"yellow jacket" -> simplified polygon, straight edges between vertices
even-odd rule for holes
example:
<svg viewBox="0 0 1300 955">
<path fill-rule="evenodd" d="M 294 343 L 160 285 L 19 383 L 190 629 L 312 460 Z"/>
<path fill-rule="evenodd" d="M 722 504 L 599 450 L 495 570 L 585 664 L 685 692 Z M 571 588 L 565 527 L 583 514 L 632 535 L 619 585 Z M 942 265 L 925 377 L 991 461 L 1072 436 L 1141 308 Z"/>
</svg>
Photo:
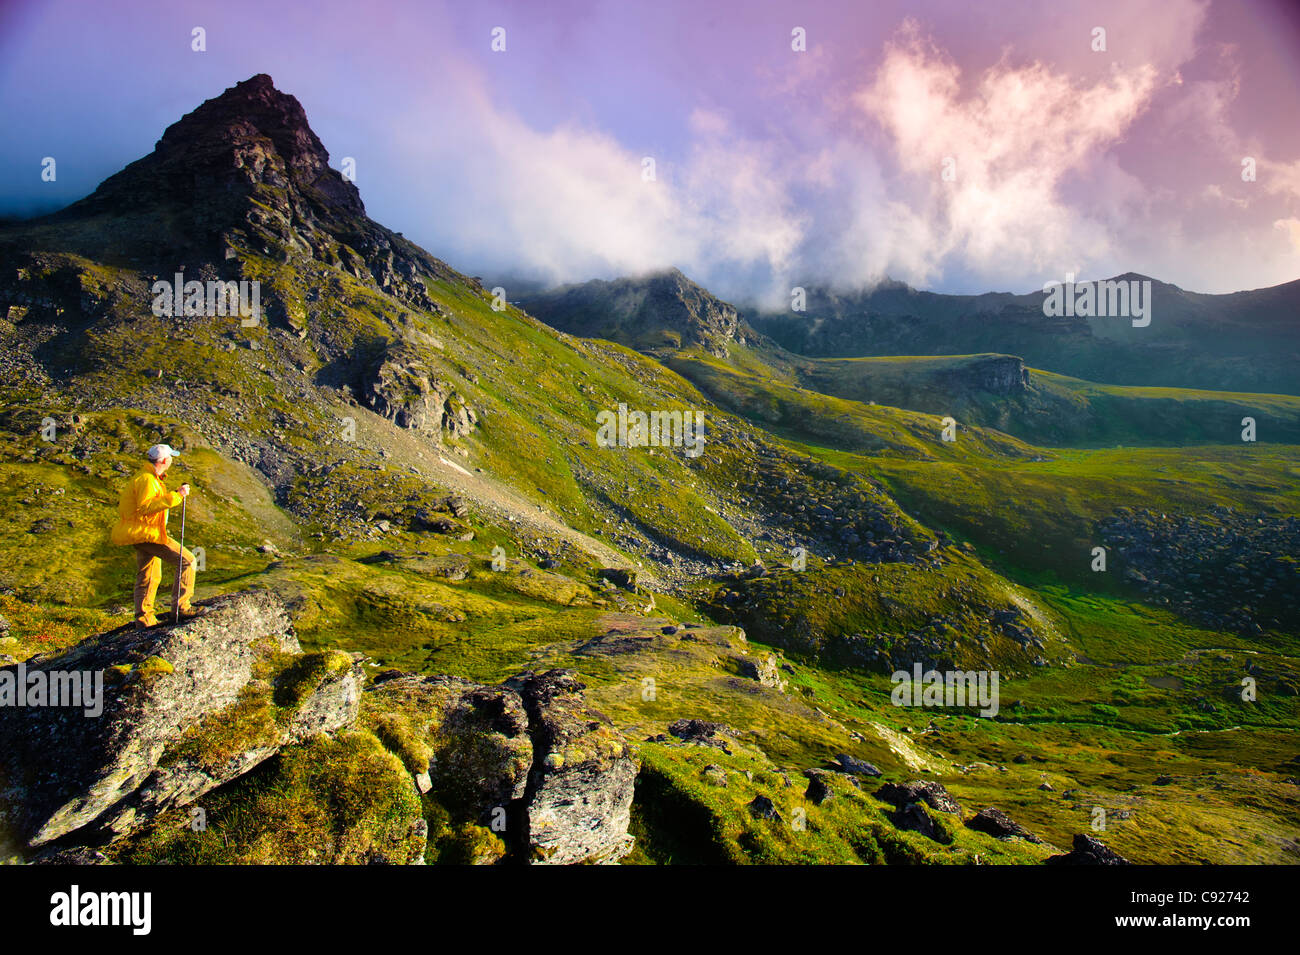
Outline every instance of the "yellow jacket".
<svg viewBox="0 0 1300 955">
<path fill-rule="evenodd" d="M 167 508 L 181 505 L 182 496 L 177 492 L 169 492 L 150 467 L 144 467 L 122 488 L 119 505 L 119 521 L 110 534 L 112 543 L 119 545 L 128 545 L 140 543 L 166 543 Z"/>
</svg>

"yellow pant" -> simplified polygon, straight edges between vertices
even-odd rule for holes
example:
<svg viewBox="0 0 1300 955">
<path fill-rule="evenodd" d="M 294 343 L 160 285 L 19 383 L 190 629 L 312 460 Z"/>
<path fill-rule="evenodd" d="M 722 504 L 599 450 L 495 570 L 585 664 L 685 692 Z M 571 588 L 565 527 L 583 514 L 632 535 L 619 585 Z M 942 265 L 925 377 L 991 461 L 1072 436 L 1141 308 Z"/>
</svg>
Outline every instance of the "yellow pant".
<svg viewBox="0 0 1300 955">
<path fill-rule="evenodd" d="M 174 580 L 176 562 L 181 561 L 181 575 L 179 592 L 173 593 L 172 612 L 178 608 L 188 612 L 195 581 L 194 557 L 189 549 L 182 549 L 175 539 L 168 538 L 166 544 L 144 543 L 134 544 L 137 560 L 137 571 L 134 592 L 136 621 L 151 626 L 157 621 L 154 615 L 154 601 L 161 578 L 162 562 L 167 562 Z"/>
</svg>

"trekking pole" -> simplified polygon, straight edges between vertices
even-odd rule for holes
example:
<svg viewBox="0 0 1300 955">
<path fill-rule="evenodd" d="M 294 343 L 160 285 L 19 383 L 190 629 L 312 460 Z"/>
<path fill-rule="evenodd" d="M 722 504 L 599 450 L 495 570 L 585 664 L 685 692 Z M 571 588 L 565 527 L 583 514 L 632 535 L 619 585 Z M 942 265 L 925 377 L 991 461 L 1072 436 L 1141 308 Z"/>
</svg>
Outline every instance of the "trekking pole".
<svg viewBox="0 0 1300 955">
<path fill-rule="evenodd" d="M 174 609 L 175 623 L 180 624 L 180 590 L 183 564 L 185 519 L 187 497 L 182 497 L 181 529 L 177 565 L 177 571 L 173 597 L 174 601 Z"/>
</svg>

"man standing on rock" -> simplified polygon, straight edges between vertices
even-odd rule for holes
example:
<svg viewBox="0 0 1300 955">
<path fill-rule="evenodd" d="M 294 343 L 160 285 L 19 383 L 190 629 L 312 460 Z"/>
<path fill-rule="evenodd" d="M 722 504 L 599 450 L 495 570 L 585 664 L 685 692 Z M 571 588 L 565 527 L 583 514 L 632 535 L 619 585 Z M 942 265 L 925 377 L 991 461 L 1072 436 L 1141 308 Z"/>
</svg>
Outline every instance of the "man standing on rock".
<svg viewBox="0 0 1300 955">
<path fill-rule="evenodd" d="M 111 534 L 111 541 L 117 545 L 132 545 L 136 553 L 137 569 L 134 591 L 135 618 L 139 629 L 155 626 L 154 601 L 161 577 L 161 564 L 164 560 L 174 569 L 179 561 L 181 570 L 179 591 L 173 594 L 173 614 L 178 610 L 181 620 L 199 615 L 200 611 L 190 607 L 195 577 L 193 554 L 167 535 L 168 509 L 179 505 L 190 492 L 189 484 L 182 484 L 177 492 L 167 491 L 162 479 L 178 452 L 166 444 L 155 444 L 146 451 L 149 462 L 122 488 L 119 505 L 119 519 Z"/>
</svg>

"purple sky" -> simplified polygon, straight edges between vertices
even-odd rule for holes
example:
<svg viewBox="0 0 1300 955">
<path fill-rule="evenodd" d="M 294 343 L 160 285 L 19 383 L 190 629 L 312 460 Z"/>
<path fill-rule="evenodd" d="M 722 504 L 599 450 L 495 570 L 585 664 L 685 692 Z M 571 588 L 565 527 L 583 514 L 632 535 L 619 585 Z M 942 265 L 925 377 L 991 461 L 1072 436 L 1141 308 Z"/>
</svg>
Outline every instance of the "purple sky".
<svg viewBox="0 0 1300 955">
<path fill-rule="evenodd" d="M 0 0 L 0 212 L 23 214 L 64 205 L 151 148 L 168 124 L 241 79 L 263 71 L 300 100 L 336 167 L 350 155 L 368 213 L 466 272 L 577 281 L 675 265 L 726 298 L 783 301 L 797 282 L 859 288 L 886 275 L 939 291 L 1031 290 L 1074 271 L 1082 280 L 1137 270 L 1197 291 L 1226 292 L 1300 278 L 1300 19 L 1291 3 L 1189 0 L 1090 2 L 642 2 L 368 3 L 4 2 Z M 41 182 L 41 159 L 57 159 L 57 182 Z M 207 51 L 191 51 L 191 29 L 205 28 Z M 505 28 L 506 51 L 491 51 L 493 27 Z M 807 51 L 790 48 L 795 27 L 806 30 Z M 1106 51 L 1093 51 L 1093 28 L 1105 28 Z M 643 158 L 654 158 L 656 181 L 643 181 Z M 1241 179 L 1246 157 L 1254 159 L 1255 182 Z"/>
</svg>

